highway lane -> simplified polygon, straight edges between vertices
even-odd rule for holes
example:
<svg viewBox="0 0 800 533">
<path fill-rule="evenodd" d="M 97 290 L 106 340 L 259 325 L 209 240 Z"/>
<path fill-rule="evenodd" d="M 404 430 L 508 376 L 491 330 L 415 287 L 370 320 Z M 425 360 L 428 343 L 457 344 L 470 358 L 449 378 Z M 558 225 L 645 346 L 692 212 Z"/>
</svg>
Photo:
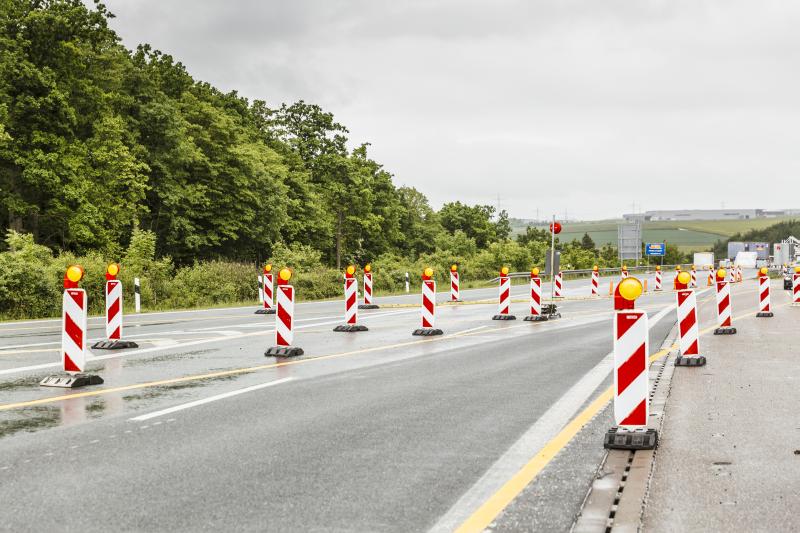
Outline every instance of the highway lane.
<svg viewBox="0 0 800 533">
<path fill-rule="evenodd" d="M 609 300 L 564 303 L 576 316 L 545 324 L 491 322 L 492 307 L 476 305 L 441 309 L 442 328 L 466 332 L 460 336 L 431 341 L 409 338 L 416 314 L 399 315 L 363 335 L 342 335 L 310 329 L 302 334 L 316 355 L 351 348 L 352 355 L 261 370 L 227 380 L 137 399 L 115 398 L 112 394 L 37 406 L 82 421 L 53 430 L 16 434 L 0 441 L 0 465 L 8 482 L 0 486 L 0 495 L 14 500 L 15 513 L 3 527 L 16 530 L 53 527 L 61 529 L 182 530 L 220 529 L 235 523 L 237 529 L 286 531 L 323 529 L 408 531 L 429 528 L 489 466 L 574 383 L 610 351 Z M 168 407 L 281 379 L 288 381 L 142 421 L 129 420 Z M 263 346 L 230 346 L 217 349 L 238 363 L 240 351 L 251 364 Z M 654 342 L 660 342 L 671 325 L 667 319 L 653 330 Z M 670 296 L 652 296 L 652 305 L 662 308 Z M 132 377 L 124 366 L 120 383 Z M 108 412 L 115 402 L 119 411 Z M 391 348 L 378 347 L 413 342 Z"/>
<path fill-rule="evenodd" d="M 329 307 L 341 307 L 341 302 L 327 302 L 307 311 L 308 328 L 298 331 L 297 342 L 307 350 L 307 358 L 286 363 L 263 357 L 263 349 L 273 341 L 264 317 L 233 309 L 225 322 L 215 316 L 200 321 L 202 327 L 228 328 L 238 333 L 198 346 L 169 345 L 140 355 L 132 353 L 92 364 L 107 381 L 98 395 L 63 399 L 64 391 L 43 390 L 36 386 L 41 370 L 0 376 L 0 403 L 48 401 L 0 411 L 0 468 L 12 481 L 5 495 L 48 488 L 26 504 L 50 507 L 56 494 L 67 503 L 83 506 L 64 493 L 76 471 L 101 480 L 85 501 L 103 503 L 109 520 L 114 512 L 129 517 L 122 528 L 201 529 L 199 522 L 218 523 L 180 495 L 185 511 L 154 510 L 154 517 L 170 527 L 138 522 L 152 505 L 155 510 L 174 497 L 156 491 L 162 501 L 126 494 L 132 509 L 121 509 L 108 499 L 121 490 L 148 492 L 157 479 L 177 492 L 206 483 L 205 475 L 239 483 L 272 502 L 267 506 L 237 492 L 234 503 L 217 502 L 213 512 L 222 521 L 241 513 L 244 526 L 251 529 L 298 530 L 317 497 L 329 510 L 309 515 L 312 528 L 338 526 L 352 530 L 415 530 L 431 526 L 527 428 L 611 349 L 610 300 L 564 301 L 565 319 L 544 324 L 492 322 L 493 305 L 440 306 L 438 323 L 449 335 L 445 338 L 419 339 L 409 336 L 418 321 L 418 310 L 404 308 L 362 312 L 371 331 L 359 334 L 337 334 L 329 331 L 338 320 L 325 318 Z M 248 389 L 252 390 L 139 422 L 134 418 Z M 672 302 L 673 293 L 643 296 L 641 303 L 653 312 Z M 218 483 L 197 495 L 204 506 L 218 491 L 231 492 Z M 652 333 L 655 347 L 675 320 L 665 319 Z M 395 497 L 409 505 L 403 516 L 395 516 L 387 507 Z M 386 491 L 383 473 L 405 469 Z M 358 468 L 357 485 L 347 478 L 347 460 Z M 172 466 L 160 456 L 173 458 L 177 450 L 186 450 L 185 457 Z M 77 451 L 65 463 L 51 461 L 74 446 Z M 165 438 L 148 430 L 182 427 Z M 323 495 L 322 488 L 335 492 L 340 483 L 343 499 Z M 119 438 L 108 451 L 92 446 Z M 378 446 L 370 436 L 374 434 L 392 442 Z M 173 384 L 146 383 L 166 379 L 187 379 Z M 275 518 L 275 527 L 263 523 L 264 513 Z M 363 514 L 347 506 L 364 501 Z M 243 471 L 249 463 L 255 466 L 258 476 Z M 521 320 L 527 306 L 514 304 Z M 194 474 L 194 462 L 206 465 Z M 514 287 L 526 296 L 526 286 Z"/>
</svg>

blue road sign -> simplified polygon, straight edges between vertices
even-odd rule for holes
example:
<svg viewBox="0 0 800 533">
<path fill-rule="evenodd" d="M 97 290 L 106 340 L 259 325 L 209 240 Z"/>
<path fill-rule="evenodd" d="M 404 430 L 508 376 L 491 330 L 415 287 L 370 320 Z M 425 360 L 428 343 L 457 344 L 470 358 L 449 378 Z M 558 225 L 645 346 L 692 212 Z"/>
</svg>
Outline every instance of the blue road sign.
<svg viewBox="0 0 800 533">
<path fill-rule="evenodd" d="M 666 243 L 646 243 L 645 250 L 645 256 L 665 256 L 666 252 Z"/>
</svg>

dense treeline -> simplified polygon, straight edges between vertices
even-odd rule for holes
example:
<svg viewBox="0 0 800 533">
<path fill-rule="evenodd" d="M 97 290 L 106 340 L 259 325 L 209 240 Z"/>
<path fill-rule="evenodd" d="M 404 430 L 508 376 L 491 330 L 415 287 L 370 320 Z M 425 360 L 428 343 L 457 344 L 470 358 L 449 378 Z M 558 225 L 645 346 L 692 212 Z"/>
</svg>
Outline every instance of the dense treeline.
<svg viewBox="0 0 800 533">
<path fill-rule="evenodd" d="M 145 44 L 128 51 L 107 23 L 112 16 L 100 2 L 89 8 L 80 0 L 0 0 L 0 217 L 8 234 L 0 243 L 0 315 L 15 317 L 57 314 L 61 272 L 70 260 L 87 264 L 87 285 L 102 278 L 102 265 L 109 260 L 123 261 L 123 282 L 142 276 L 146 307 L 204 305 L 255 298 L 255 264 L 268 259 L 297 268 L 302 298 L 338 295 L 340 270 L 343 264 L 374 262 L 378 291 L 401 287 L 404 274 L 432 264 L 443 280 L 449 264 L 458 262 L 466 279 L 487 279 L 503 264 L 520 271 L 543 262 L 550 234 L 532 228 L 512 240 L 508 216 L 490 206 L 449 202 L 436 212 L 419 190 L 394 184 L 392 174 L 369 156 L 368 143 L 353 142 L 346 127 L 317 105 L 302 102 L 272 106 L 263 100 L 248 101 L 235 92 L 225 93 L 191 76 L 179 61 Z M 563 268 L 617 265 L 615 248 L 597 249 L 586 235 L 583 240 L 560 244 Z"/>
</svg>

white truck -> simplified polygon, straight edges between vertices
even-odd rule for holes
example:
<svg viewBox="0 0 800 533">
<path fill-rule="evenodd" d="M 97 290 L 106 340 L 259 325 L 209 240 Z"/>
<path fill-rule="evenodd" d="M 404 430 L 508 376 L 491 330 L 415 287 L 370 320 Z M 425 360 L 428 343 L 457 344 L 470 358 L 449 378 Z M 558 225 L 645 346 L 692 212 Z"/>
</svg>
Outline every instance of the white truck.
<svg viewBox="0 0 800 533">
<path fill-rule="evenodd" d="M 697 268 L 702 269 L 714 265 L 714 254 L 711 252 L 699 252 L 694 254 L 693 263 Z"/>
<path fill-rule="evenodd" d="M 740 267 L 745 268 L 756 268 L 758 252 L 746 252 L 742 251 L 737 253 L 734 264 Z"/>
</svg>

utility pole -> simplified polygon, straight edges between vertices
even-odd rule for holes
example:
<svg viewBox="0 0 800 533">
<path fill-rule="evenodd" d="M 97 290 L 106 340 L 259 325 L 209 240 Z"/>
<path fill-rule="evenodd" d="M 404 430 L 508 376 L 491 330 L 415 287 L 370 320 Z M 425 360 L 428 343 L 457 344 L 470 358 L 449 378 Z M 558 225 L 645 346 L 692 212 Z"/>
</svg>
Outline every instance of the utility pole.
<svg viewBox="0 0 800 533">
<path fill-rule="evenodd" d="M 551 304 L 554 300 L 554 289 L 555 267 L 554 261 L 555 253 L 554 245 L 555 237 L 555 228 L 556 216 L 554 213 L 552 217 L 551 234 L 551 264 L 550 262 L 551 270 Z"/>
</svg>

